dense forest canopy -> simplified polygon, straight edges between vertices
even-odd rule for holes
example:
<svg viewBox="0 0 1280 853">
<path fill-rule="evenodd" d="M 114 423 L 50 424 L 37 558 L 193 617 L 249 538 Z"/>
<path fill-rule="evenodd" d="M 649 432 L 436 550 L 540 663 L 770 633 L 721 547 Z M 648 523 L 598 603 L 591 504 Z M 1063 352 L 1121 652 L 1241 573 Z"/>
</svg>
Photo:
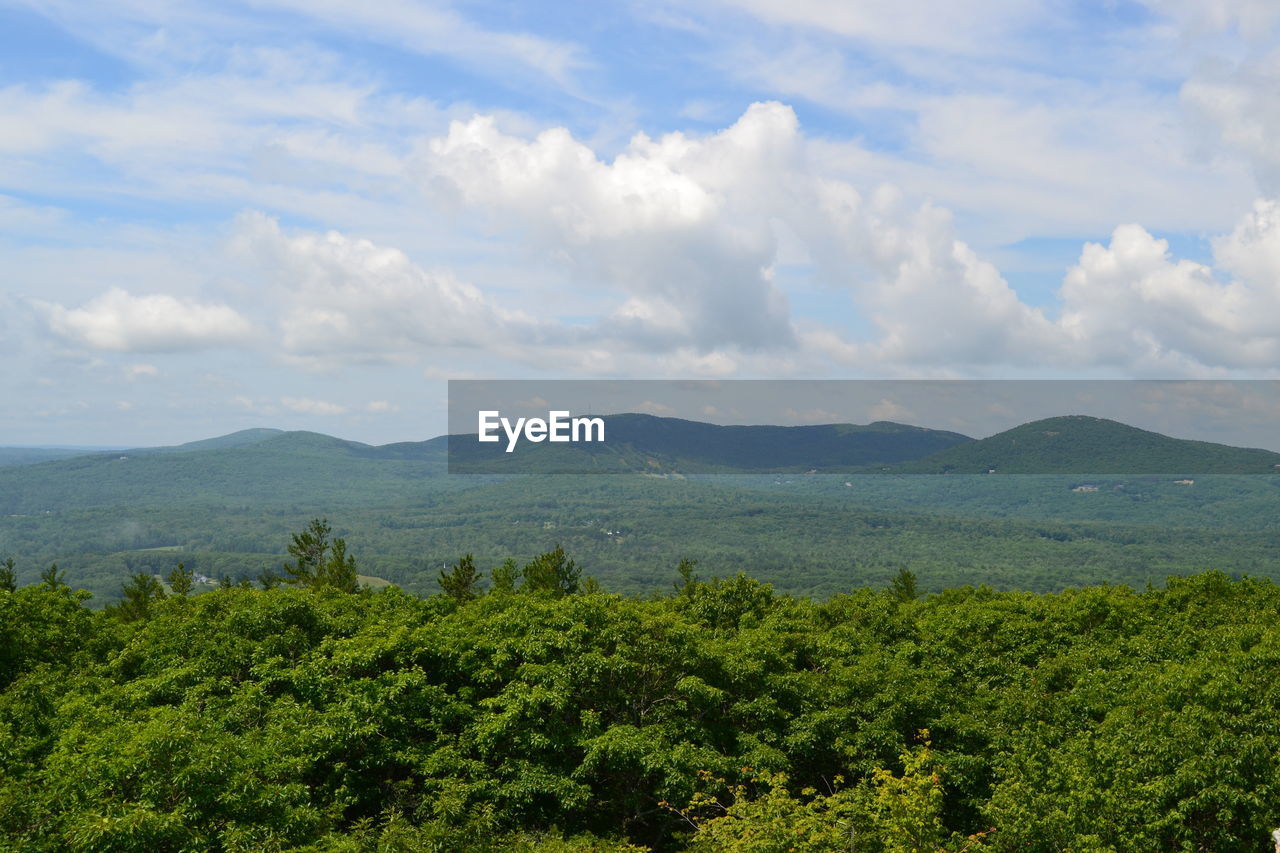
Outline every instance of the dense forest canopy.
<svg viewBox="0 0 1280 853">
<path fill-rule="evenodd" d="M 351 585 L 355 559 L 322 522 L 292 537 L 288 572 L 193 595 L 176 565 L 164 584 L 138 573 L 116 606 L 92 610 L 55 567 L 21 587 L 11 565 L 0 576 L 0 841 L 12 850 L 342 850 L 1047 851 L 1262 850 L 1280 815 L 1280 586 L 1211 572 L 1140 591 L 1101 585 L 1042 595 L 965 586 L 922 597 L 905 569 L 882 590 L 856 589 L 821 602 L 785 595 L 745 575 L 703 581 L 691 560 L 671 568 L 669 593 L 641 598 L 604 592 L 562 549 L 494 566 L 464 556 L 438 574 L 443 593 L 427 597 Z"/>
</svg>

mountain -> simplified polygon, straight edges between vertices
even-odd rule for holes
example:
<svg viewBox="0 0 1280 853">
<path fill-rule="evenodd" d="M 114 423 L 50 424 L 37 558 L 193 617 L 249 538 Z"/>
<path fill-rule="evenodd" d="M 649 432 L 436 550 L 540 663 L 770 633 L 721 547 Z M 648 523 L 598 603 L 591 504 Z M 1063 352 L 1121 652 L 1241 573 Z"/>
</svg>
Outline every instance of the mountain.
<svg viewBox="0 0 1280 853">
<path fill-rule="evenodd" d="M 413 500 L 423 492 L 423 483 L 445 473 L 444 441 L 440 440 L 377 447 L 306 431 L 252 430 L 186 445 L 97 453 L 41 463 L 0 467 L 0 515 L 41 513 L 74 507 L 125 505 L 188 505 L 202 503 L 246 506 L 292 502 L 307 504 Z M 445 484 L 430 487 L 436 491 L 450 486 Z"/>
<path fill-rule="evenodd" d="M 1031 474 L 1161 474 L 1170 475 L 1221 474 L 1280 474 L 1280 453 L 1170 437 L 1107 419 L 1078 415 L 1070 415 L 1034 421 L 986 438 L 948 448 L 917 460 L 874 469 L 882 473 Z"/>
<path fill-rule="evenodd" d="M 456 473 L 602 473 L 626 471 L 660 473 L 752 473 L 805 472 L 842 473 L 911 460 L 974 440 L 957 433 L 881 421 L 865 425 L 835 424 L 804 426 L 720 425 L 635 413 L 603 416 L 606 440 L 601 443 L 550 444 L 521 441 L 511 453 L 506 452 L 506 441 L 479 443 L 474 434 L 449 436 L 449 468 Z"/>
<path fill-rule="evenodd" d="M 24 465 L 54 460 L 105 452 L 109 448 L 61 447 L 0 447 L 0 466 L 15 465 Z"/>
<path fill-rule="evenodd" d="M 282 435 L 284 431 L 278 429 L 264 428 L 250 428 L 225 435 L 207 439 L 189 442 L 179 445 L 153 449 L 164 452 L 188 452 L 206 450 L 224 449 L 248 446 Z"/>
</svg>

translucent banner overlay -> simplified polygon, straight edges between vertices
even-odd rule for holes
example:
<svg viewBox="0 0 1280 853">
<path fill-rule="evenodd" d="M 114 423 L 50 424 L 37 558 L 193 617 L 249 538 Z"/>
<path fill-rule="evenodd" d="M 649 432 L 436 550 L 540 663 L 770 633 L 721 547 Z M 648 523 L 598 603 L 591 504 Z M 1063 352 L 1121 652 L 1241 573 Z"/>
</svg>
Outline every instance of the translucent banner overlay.
<svg viewBox="0 0 1280 853">
<path fill-rule="evenodd" d="M 782 473 L 865 475 L 946 474 L 1162 475 L 1184 478 L 1212 474 L 1280 475 L 1280 380 L 450 380 L 448 470 L 455 474 L 645 474 L 657 476 Z"/>
</svg>

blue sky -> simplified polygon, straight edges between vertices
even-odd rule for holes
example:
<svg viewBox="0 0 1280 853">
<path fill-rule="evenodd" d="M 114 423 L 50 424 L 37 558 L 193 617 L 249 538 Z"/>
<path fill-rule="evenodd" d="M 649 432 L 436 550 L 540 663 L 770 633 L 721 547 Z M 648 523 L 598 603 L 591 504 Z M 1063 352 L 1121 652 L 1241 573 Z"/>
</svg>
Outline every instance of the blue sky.
<svg viewBox="0 0 1280 853">
<path fill-rule="evenodd" d="M 257 425 L 310 429 L 373 442 L 423 438 L 443 430 L 444 378 L 912 378 L 1275 378 L 1280 348 L 1280 73 L 1279 12 L 1266 0 L 1146 0 L 1142 2 L 710 0 L 607 4 L 301 0 L 0 3 L 0 344 L 7 352 L 0 444 L 145 444 L 184 441 Z"/>
</svg>

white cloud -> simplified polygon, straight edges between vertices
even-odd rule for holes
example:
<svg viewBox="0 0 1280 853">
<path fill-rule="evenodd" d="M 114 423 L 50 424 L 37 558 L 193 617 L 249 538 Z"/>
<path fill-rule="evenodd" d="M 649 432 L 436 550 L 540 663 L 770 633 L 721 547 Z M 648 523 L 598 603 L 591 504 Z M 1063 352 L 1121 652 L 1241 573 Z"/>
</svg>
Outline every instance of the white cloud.
<svg viewBox="0 0 1280 853">
<path fill-rule="evenodd" d="M 120 288 L 113 288 L 78 308 L 68 309 L 59 304 L 35 303 L 45 313 L 49 330 L 68 342 L 93 349 L 123 352 L 172 352 L 230 346 L 244 342 L 253 333 L 250 323 L 234 309 L 225 305 L 185 301 L 166 294 L 135 296 Z"/>
<path fill-rule="evenodd" d="M 145 378 L 153 378 L 159 376 L 159 370 L 155 365 L 142 363 L 138 363 L 127 366 L 124 370 L 126 380 L 130 381 L 134 381 Z"/>
<path fill-rule="evenodd" d="M 323 234 L 301 230 L 287 235 L 275 220 L 255 212 L 241 216 L 237 223 L 236 248 L 255 259 L 269 276 L 277 294 L 282 349 L 288 354 L 321 361 L 363 356 L 376 359 L 394 358 L 430 348 L 503 346 L 505 337 L 534 334 L 533 324 L 520 315 L 500 310 L 476 288 L 445 271 L 427 271 L 412 262 L 403 252 L 331 231 Z"/>
<path fill-rule="evenodd" d="M 870 421 L 883 421 L 910 422 L 914 415 L 911 410 L 887 398 L 883 398 L 868 410 L 868 417 Z"/>
<path fill-rule="evenodd" d="M 1200 71 L 1183 85 L 1181 95 L 1195 128 L 1207 150 L 1240 157 L 1251 166 L 1261 188 L 1269 196 L 1280 194 L 1280 148 L 1274 142 L 1280 135 L 1280 48 L 1233 65 L 1219 61 L 1205 64 Z"/>
<path fill-rule="evenodd" d="M 1266 200 L 1241 220 L 1234 231 L 1213 241 L 1216 269 L 1196 262 L 1171 259 L 1166 241 L 1157 239 L 1139 225 L 1122 225 L 1114 231 L 1109 247 L 1088 243 L 1075 267 L 1066 276 L 1061 293 L 1063 307 L 1060 325 L 1072 338 L 1079 361 L 1130 366 L 1178 373 L 1215 368 L 1273 370 L 1280 361 L 1280 205 Z M 1215 273 L 1234 276 L 1228 282 L 1220 283 Z"/>
<path fill-rule="evenodd" d="M 797 26 L 881 45 L 938 49 L 951 52 L 974 53 L 989 49 L 993 41 L 1010 33 L 1041 12 L 1042 3 L 1023 0 L 987 0 L 969 3 L 945 0 L 865 0 L 855 3 L 832 3 L 821 0 L 706 0 L 705 5 L 739 10 L 769 23 Z"/>
<path fill-rule="evenodd" d="M 296 34 L 315 37 L 318 29 L 420 53 L 446 56 L 471 68 L 493 74 L 527 74 L 532 71 L 562 84 L 584 63 L 577 45 L 528 33 L 486 28 L 452 9 L 448 3 L 391 0 L 360 4 L 330 0 L 256 0 L 248 4 L 211 4 L 194 0 L 172 0 L 160 3 L 149 0 L 113 0 L 88 4 L 69 0 L 42 0 L 29 3 L 35 11 L 48 16 L 83 40 L 135 64 L 166 67 L 206 60 L 225 45 L 261 41 L 268 35 Z"/>
<path fill-rule="evenodd" d="M 282 397 L 279 402 L 288 410 L 300 414 L 332 416 L 346 414 L 348 410 L 344 406 L 330 402 L 306 398 Z"/>
<path fill-rule="evenodd" d="M 395 44 L 414 52 L 443 54 L 490 71 L 504 67 L 515 73 L 538 72 L 559 83 L 568 83 L 572 72 L 583 65 L 579 49 L 571 44 L 526 33 L 486 29 L 469 21 L 446 5 L 395 0 L 373 3 L 356 4 L 342 0 L 259 0 L 258 6 L 289 11 L 320 22 L 345 34 L 358 33 L 384 43 Z"/>
<path fill-rule="evenodd" d="M 608 164 L 563 129 L 548 130 L 531 141 L 504 135 L 488 117 L 453 123 L 447 136 L 433 141 L 425 164 L 436 186 L 448 185 L 463 203 L 488 215 L 496 224 L 520 231 L 581 287 L 606 287 L 624 297 L 616 312 L 602 325 L 601 333 L 659 351 L 681 346 L 769 349 L 794 343 L 785 296 L 772 280 L 774 236 L 751 193 L 772 191 L 770 176 L 780 169 L 789 173 L 798 138 L 795 114 L 779 104 L 754 105 L 735 125 L 716 135 L 696 140 L 677 133 L 653 141 L 643 134 L 635 137 L 625 151 Z"/>
<path fill-rule="evenodd" d="M 664 404 L 649 400 L 646 400 L 629 408 L 626 410 L 642 413 L 666 417 L 672 417 L 676 415 L 677 411 L 671 407 Z"/>
<path fill-rule="evenodd" d="M 1194 37 L 1203 34 L 1205 30 L 1216 32 L 1232 30 L 1249 39 L 1257 39 L 1270 35 L 1280 17 L 1280 8 L 1271 0 L 1142 0 L 1153 10 L 1171 17 L 1180 22 L 1183 28 Z"/>
</svg>

